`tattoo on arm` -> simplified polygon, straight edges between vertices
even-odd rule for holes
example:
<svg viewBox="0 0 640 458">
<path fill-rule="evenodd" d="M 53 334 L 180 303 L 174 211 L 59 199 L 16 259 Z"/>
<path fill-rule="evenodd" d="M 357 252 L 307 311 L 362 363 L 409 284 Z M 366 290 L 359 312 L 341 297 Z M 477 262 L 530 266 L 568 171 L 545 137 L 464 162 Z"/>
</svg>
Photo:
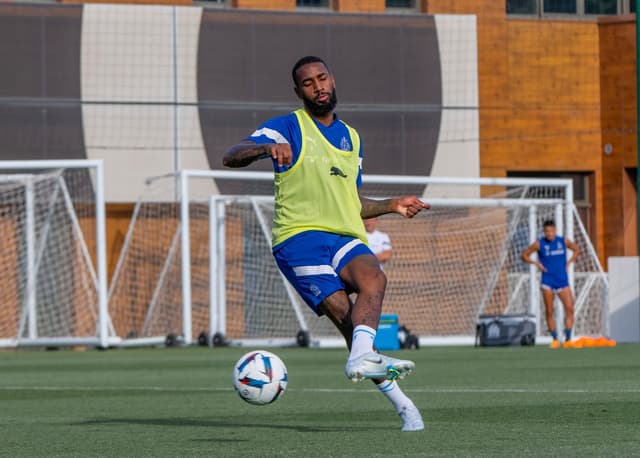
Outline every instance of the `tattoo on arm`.
<svg viewBox="0 0 640 458">
<path fill-rule="evenodd" d="M 361 217 L 365 219 L 369 218 L 373 218 L 385 214 L 393 212 L 392 207 L 392 199 L 387 199 L 379 200 L 367 198 L 359 195 L 361 203 Z"/>
<path fill-rule="evenodd" d="M 232 168 L 238 168 L 247 166 L 256 161 L 270 156 L 269 146 L 264 144 L 246 143 L 241 143 L 231 147 L 225 152 L 223 160 L 223 165 Z"/>
</svg>

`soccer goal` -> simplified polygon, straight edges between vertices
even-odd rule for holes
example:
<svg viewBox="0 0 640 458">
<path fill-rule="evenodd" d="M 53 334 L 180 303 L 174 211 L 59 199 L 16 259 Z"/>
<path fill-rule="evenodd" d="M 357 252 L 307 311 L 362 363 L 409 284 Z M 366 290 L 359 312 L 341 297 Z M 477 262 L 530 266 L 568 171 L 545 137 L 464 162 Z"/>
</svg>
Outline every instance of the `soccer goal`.
<svg viewBox="0 0 640 458">
<path fill-rule="evenodd" d="M 107 347 L 114 342 L 115 336 L 108 317 L 103 166 L 102 161 L 77 160 L 59 161 L 1 161 L 0 166 L 0 276 L 2 283 L 0 307 L 0 347 L 85 345 Z"/>
<path fill-rule="evenodd" d="M 213 335 L 231 344 L 294 345 L 302 341 L 316 346 L 343 345 L 329 320 L 316 318 L 280 274 L 272 258 L 270 244 L 273 213 L 272 173 L 184 170 L 179 173 L 148 179 L 146 193 L 138 202 L 111 289 L 110 309 L 118 335 L 129 336 L 128 343 L 162 342 L 167 335 L 178 336 L 186 345 L 198 339 L 210 343 Z M 380 218 L 379 229 L 391 235 L 394 256 L 385 266 L 388 283 L 383 312 L 397 314 L 402 324 L 419 336 L 422 344 L 472 344 L 477 320 L 480 314 L 530 313 L 537 318 L 541 335 L 546 331 L 539 288 L 539 273 L 520 260 L 520 251 L 541 235 L 542 221 L 555 218 L 558 232 L 573 240 L 583 252 L 569 273 L 576 300 L 576 335 L 606 333 L 608 281 L 572 202 L 572 181 L 563 179 L 457 178 L 364 176 L 363 194 L 376 198 L 409 193 L 420 195 L 433 207 L 410 221 L 391 214 Z M 233 195 L 220 195 L 219 189 L 240 191 Z"/>
</svg>

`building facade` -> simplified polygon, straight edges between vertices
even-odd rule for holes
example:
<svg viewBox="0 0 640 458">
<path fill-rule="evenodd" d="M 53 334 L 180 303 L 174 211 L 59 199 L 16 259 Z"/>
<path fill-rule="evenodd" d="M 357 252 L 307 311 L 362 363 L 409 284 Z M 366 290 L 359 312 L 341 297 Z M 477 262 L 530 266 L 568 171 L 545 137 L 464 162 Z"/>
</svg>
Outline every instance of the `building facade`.
<svg viewBox="0 0 640 458">
<path fill-rule="evenodd" d="M 186 50 L 176 68 L 194 83 L 178 84 L 178 96 L 185 104 L 178 118 L 194 132 L 193 143 L 184 144 L 181 162 L 167 156 L 144 173 L 150 175 L 181 167 L 218 167 L 211 151 L 221 152 L 219 145 L 207 145 L 207 141 L 236 138 L 272 111 L 251 107 L 223 129 L 207 134 L 206 127 L 215 123 L 223 94 L 214 94 L 205 100 L 202 79 L 210 76 L 216 84 L 225 84 L 205 64 L 210 56 L 213 67 L 250 68 L 244 34 L 234 35 L 240 26 L 266 33 L 253 37 L 253 43 L 264 42 L 280 28 L 296 34 L 296 48 L 330 52 L 343 76 L 352 64 L 408 56 L 403 68 L 410 76 L 401 84 L 417 90 L 401 95 L 388 94 L 384 101 L 388 106 L 416 102 L 425 109 L 413 124 L 398 112 L 396 118 L 408 126 L 402 145 L 409 152 L 417 145 L 428 145 L 432 154 L 428 172 L 440 166 L 440 175 L 523 176 L 565 177 L 574 179 L 576 202 L 603 266 L 609 256 L 637 255 L 636 202 L 637 153 L 635 15 L 628 0 L 587 2 L 460 0 L 231 0 L 224 2 L 142 1 L 134 3 L 192 6 L 179 12 L 179 24 L 185 32 L 177 43 Z M 121 38 L 118 46 L 132 49 L 144 38 L 146 44 L 141 53 L 161 47 L 169 10 L 152 10 L 127 5 L 124 10 L 99 5 L 37 6 L 4 4 L 0 17 L 15 28 L 1 27 L 8 35 L 3 43 L 16 36 L 15 17 L 20 15 L 28 25 L 38 14 L 27 8 L 45 9 L 51 25 L 45 32 L 58 36 L 45 56 L 60 63 L 60 71 L 50 72 L 47 81 L 13 81 L 8 73 L 2 78 L 4 97 L 51 97 L 68 100 L 90 97 L 93 102 L 137 102 L 143 93 L 142 101 L 172 104 L 161 94 L 171 86 L 174 62 L 157 59 L 148 62 L 146 78 L 139 88 L 130 84 L 144 55 L 112 54 L 113 42 Z M 140 139 L 130 140 L 156 120 L 158 125 L 147 131 L 147 142 L 158 150 L 169 147 L 154 132 L 171 132 L 157 105 L 150 112 L 140 103 L 120 119 L 121 107 L 112 112 L 99 103 L 74 110 L 64 105 L 48 111 L 48 125 L 79 125 L 78 129 L 65 127 L 60 138 L 35 155 L 27 133 L 0 150 L 3 159 L 36 157 L 65 158 L 98 157 L 110 148 L 125 158 Z M 125 193 L 111 197 L 108 209 L 110 249 L 114 259 L 124 235 L 135 193 Z M 305 23 L 314 37 L 329 40 L 326 29 L 333 27 L 351 43 L 362 37 L 361 50 L 375 41 L 375 53 L 339 56 L 339 47 L 305 46 Z M 111 13 L 115 24 L 126 23 L 122 17 L 136 18 L 137 39 L 125 33 L 126 26 L 110 38 L 95 32 Z M 462 135 L 452 134 L 460 119 L 448 119 L 435 107 L 448 105 L 467 110 Z M 442 158 L 463 150 L 467 170 L 456 170 L 454 160 L 438 166 L 438 150 Z M 108 59 L 123 70 L 115 83 L 97 70 Z M 4 139 L 10 138 L 16 116 L 15 105 L 4 109 Z M 379 103 L 366 95 L 376 90 L 375 85 L 347 101 L 353 107 Z M 261 56 L 272 70 L 291 63 L 274 50 L 272 56 Z M 12 55 L 14 65 L 34 65 L 5 45 L 4 56 Z M 111 172 L 126 184 L 135 167 L 123 170 L 116 165 Z M 426 78 L 421 92 L 416 74 L 426 74 L 439 65 L 438 78 Z M 359 116 L 358 124 L 374 126 L 390 121 Z M 447 66 L 455 52 L 464 55 L 457 66 Z M 385 172 L 383 162 L 373 160 L 375 173 Z M 102 59 L 88 66 L 87 59 L 101 53 Z M 410 174 L 411 166 L 389 172 Z M 255 94 L 244 103 L 261 102 Z M 392 83 L 393 72 L 380 75 Z M 266 88 L 273 84 L 270 80 L 259 82 Z M 226 27 L 228 40 L 218 32 Z M 455 37 L 447 47 L 445 37 Z M 19 115 L 29 117 L 28 107 Z M 203 149 L 200 156 L 188 152 Z M 242 50 L 234 53 L 233 42 Z M 453 94 L 466 94 L 460 101 Z M 166 47 L 177 45 L 169 39 Z M 86 28 L 93 19 L 95 28 Z"/>
</svg>

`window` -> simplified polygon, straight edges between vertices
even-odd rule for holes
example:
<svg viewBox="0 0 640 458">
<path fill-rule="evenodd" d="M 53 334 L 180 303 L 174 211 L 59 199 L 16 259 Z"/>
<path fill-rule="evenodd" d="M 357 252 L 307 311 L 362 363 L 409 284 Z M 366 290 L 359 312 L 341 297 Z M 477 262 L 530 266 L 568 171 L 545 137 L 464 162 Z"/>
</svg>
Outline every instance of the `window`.
<svg viewBox="0 0 640 458">
<path fill-rule="evenodd" d="M 573 14 L 577 13 L 577 0 L 544 0 L 543 9 L 543 13 L 566 13 Z"/>
<path fill-rule="evenodd" d="M 614 15 L 618 13 L 618 0 L 585 0 L 585 14 L 592 14 L 601 15 L 614 14 Z M 635 0 L 630 0 L 634 3 L 635 3 Z"/>
<path fill-rule="evenodd" d="M 416 9 L 416 0 L 385 0 L 385 5 L 386 9 L 403 10 L 411 10 Z"/>
<path fill-rule="evenodd" d="M 578 7 L 577 0 L 544 0 L 544 13 L 565 13 L 574 14 L 578 12 Z"/>
<path fill-rule="evenodd" d="M 330 0 L 296 0 L 296 6 L 299 8 L 317 8 L 326 9 L 330 8 Z"/>
<path fill-rule="evenodd" d="M 522 14 L 524 15 L 537 14 L 537 7 L 536 0 L 507 0 L 507 14 Z"/>
<path fill-rule="evenodd" d="M 630 0 L 630 6 L 629 10 L 631 13 L 635 13 L 636 11 L 636 0 Z"/>
<path fill-rule="evenodd" d="M 549 17 L 571 15 L 582 18 L 587 18 L 591 16 L 608 15 L 613 15 L 631 12 L 635 13 L 636 0 L 506 0 L 506 13 L 512 15 L 532 15 L 540 17 Z"/>
<path fill-rule="evenodd" d="M 227 0 L 194 0 L 194 4 L 199 6 L 210 7 L 219 7 L 221 8 L 230 6 L 230 2 Z"/>
</svg>

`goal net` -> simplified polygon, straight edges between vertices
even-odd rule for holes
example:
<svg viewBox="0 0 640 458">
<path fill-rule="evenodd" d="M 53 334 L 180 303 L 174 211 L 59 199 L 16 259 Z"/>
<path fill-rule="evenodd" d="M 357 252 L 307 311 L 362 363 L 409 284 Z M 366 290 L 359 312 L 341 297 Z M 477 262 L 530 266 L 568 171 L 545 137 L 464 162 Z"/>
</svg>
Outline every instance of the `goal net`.
<svg viewBox="0 0 640 458">
<path fill-rule="evenodd" d="M 306 331 L 315 346 L 341 342 L 329 321 L 314 316 L 278 271 L 271 254 L 271 223 L 273 216 L 272 175 L 253 172 L 184 171 L 178 176 L 167 176 L 150 181 L 144 197 L 138 203 L 118 269 L 112 283 L 111 312 L 118 335 L 158 340 L 172 332 L 190 343 L 202 333 L 209 337 L 217 332 L 229 341 L 280 345 L 295 344 L 298 331 Z M 539 273 L 519 259 L 522 250 L 541 235 L 542 221 L 555 218 L 559 231 L 581 247 L 581 256 L 569 272 L 576 299 L 576 334 L 599 334 L 606 331 L 607 280 L 571 201 L 571 183 L 567 180 L 499 179 L 456 179 L 415 177 L 365 176 L 363 193 L 374 198 L 409 193 L 421 195 L 433 208 L 408 221 L 392 214 L 380 218 L 379 229 L 390 235 L 394 254 L 385 267 L 388 283 L 383 312 L 399 315 L 400 322 L 420 337 L 423 343 L 472 343 L 479 314 L 531 313 L 537 317 L 541 334 L 546 332 L 539 289 Z M 242 179 L 242 195 L 226 196 L 214 195 L 217 182 Z"/>
<path fill-rule="evenodd" d="M 104 238 L 104 202 L 101 194 L 102 178 L 102 163 L 98 161 L 0 161 L 0 275 L 2 286 L 0 293 L 0 347 L 79 345 L 91 345 L 107 347 L 109 343 L 109 321 L 106 315 L 106 280 Z"/>
</svg>

